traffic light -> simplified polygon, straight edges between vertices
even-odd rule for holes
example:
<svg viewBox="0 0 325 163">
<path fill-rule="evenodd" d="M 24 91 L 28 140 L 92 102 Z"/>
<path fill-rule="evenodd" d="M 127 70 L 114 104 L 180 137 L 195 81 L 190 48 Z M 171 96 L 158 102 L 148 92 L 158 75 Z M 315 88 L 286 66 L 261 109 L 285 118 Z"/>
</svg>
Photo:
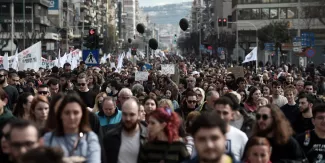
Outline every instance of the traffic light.
<svg viewBox="0 0 325 163">
<path fill-rule="evenodd" d="M 99 47 L 99 36 L 97 34 L 95 29 L 91 28 L 89 31 L 89 33 L 87 37 L 86 36 L 84 46 L 90 49 L 98 49 Z"/>
<path fill-rule="evenodd" d="M 134 55 L 134 57 L 137 53 L 137 49 L 136 48 L 132 48 L 131 51 L 131 55 Z"/>
<path fill-rule="evenodd" d="M 222 24 L 223 26 L 227 26 L 227 19 L 225 18 L 223 18 Z"/>
<path fill-rule="evenodd" d="M 177 34 L 175 34 L 174 37 L 174 41 L 173 41 L 175 45 L 177 42 Z"/>
<path fill-rule="evenodd" d="M 222 18 L 218 18 L 218 26 L 221 27 L 222 25 Z"/>
</svg>

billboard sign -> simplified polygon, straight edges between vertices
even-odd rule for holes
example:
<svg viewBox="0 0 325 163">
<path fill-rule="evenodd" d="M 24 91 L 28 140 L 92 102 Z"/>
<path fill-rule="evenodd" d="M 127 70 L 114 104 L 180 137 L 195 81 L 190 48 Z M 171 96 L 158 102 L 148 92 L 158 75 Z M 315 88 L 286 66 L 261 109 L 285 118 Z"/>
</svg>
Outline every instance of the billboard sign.
<svg viewBox="0 0 325 163">
<path fill-rule="evenodd" d="M 47 9 L 50 10 L 58 10 L 59 8 L 59 0 L 49 0 L 50 4 L 49 8 Z"/>
</svg>

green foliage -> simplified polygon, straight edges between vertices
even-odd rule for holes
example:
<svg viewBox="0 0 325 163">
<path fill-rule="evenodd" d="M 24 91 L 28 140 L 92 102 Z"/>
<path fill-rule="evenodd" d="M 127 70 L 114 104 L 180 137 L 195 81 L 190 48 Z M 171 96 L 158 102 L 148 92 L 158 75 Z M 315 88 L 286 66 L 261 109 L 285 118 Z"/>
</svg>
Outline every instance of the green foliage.
<svg viewBox="0 0 325 163">
<path fill-rule="evenodd" d="M 258 31 L 258 37 L 261 42 L 266 43 L 264 42 L 282 43 L 289 41 L 290 37 L 289 38 L 288 23 L 287 21 L 274 21 L 270 23 L 270 24 L 263 27 Z"/>
</svg>

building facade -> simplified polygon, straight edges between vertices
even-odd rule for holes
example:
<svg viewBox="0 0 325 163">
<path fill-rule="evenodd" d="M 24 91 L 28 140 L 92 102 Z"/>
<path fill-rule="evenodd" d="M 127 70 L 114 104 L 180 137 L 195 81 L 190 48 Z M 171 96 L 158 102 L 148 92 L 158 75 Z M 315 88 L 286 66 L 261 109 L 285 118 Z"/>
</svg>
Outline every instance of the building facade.
<svg viewBox="0 0 325 163">
<path fill-rule="evenodd" d="M 314 10 L 320 5 L 319 2 L 315 2 L 314 0 L 232 0 L 232 17 L 236 24 L 232 26 L 234 33 L 238 28 L 239 34 L 239 41 L 242 47 L 247 51 L 252 47 L 256 46 L 256 31 L 269 24 L 276 21 L 288 21 L 288 30 L 291 37 L 300 36 L 301 33 L 307 32 L 311 32 L 315 34 L 315 46 L 312 48 L 316 50 L 316 55 L 309 60 L 317 64 L 323 63 L 324 59 L 323 52 L 325 35 L 323 33 L 325 26 L 318 18 L 311 15 L 307 15 L 306 11 Z M 292 63 L 299 64 L 299 58 L 289 49 L 275 58 L 270 56 L 274 54 L 271 52 L 259 51 L 259 60 L 265 62 L 269 61 L 286 62 L 290 61 Z M 283 56 L 284 60 L 279 58 Z"/>
<path fill-rule="evenodd" d="M 59 36 L 55 33 L 47 31 L 47 30 L 50 25 L 48 18 L 48 9 L 51 4 L 46 0 L 15 0 L 13 4 L 11 0 L 2 0 L 0 3 L 0 47 L 2 52 L 6 52 L 15 51 L 15 48 L 22 50 L 26 48 L 39 41 L 42 41 L 42 49 L 43 55 L 46 55 L 47 51 L 54 49 L 57 41 L 59 40 Z M 10 50 L 7 45 L 11 44 L 11 32 L 12 15 L 14 22 L 14 29 L 13 33 L 15 45 L 10 47 L 15 47 L 14 49 Z M 11 9 L 12 5 L 14 10 L 14 15 L 11 14 Z"/>
</svg>

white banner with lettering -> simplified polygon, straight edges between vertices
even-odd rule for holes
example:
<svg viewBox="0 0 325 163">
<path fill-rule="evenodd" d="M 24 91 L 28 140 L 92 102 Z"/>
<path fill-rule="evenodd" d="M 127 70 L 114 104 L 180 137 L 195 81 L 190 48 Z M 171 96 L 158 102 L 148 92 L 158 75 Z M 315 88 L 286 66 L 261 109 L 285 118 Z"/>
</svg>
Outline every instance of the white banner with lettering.
<svg viewBox="0 0 325 163">
<path fill-rule="evenodd" d="M 8 56 L 8 52 L 7 54 L 6 52 L 4 56 L 0 56 L 0 69 L 3 69 L 8 70 L 9 69 Z"/>
<path fill-rule="evenodd" d="M 19 66 L 19 71 L 30 69 L 38 70 L 40 68 L 42 61 L 41 46 L 41 42 L 39 42 L 35 44 L 19 53 L 18 56 Z"/>
<path fill-rule="evenodd" d="M 56 60 L 49 60 L 45 58 L 42 57 L 42 62 L 41 67 L 45 69 L 50 69 L 55 66 L 56 66 L 57 62 L 57 58 Z"/>
</svg>

